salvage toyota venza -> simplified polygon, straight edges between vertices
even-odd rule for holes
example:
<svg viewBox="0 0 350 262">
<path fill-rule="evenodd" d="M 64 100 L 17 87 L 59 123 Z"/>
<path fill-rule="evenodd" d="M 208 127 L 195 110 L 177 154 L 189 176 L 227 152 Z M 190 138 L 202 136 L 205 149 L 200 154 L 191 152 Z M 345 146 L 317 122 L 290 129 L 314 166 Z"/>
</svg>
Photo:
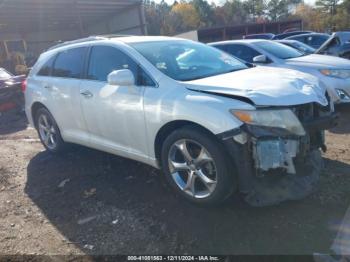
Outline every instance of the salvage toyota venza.
<svg viewBox="0 0 350 262">
<path fill-rule="evenodd" d="M 332 126 L 335 120 L 332 105 L 324 88 L 313 76 L 290 70 L 264 67 L 250 67 L 225 53 L 212 47 L 186 40 L 162 37 L 107 37 L 99 36 L 61 44 L 42 54 L 29 75 L 25 92 L 27 117 L 36 129 L 43 144 L 47 150 L 54 153 L 63 151 L 68 143 L 75 143 L 136 160 L 162 169 L 168 181 L 177 192 L 189 200 L 199 204 L 211 204 L 221 202 L 238 190 L 244 194 L 245 200 L 252 205 L 269 205 L 289 199 L 300 199 L 311 192 L 318 178 L 321 167 L 320 149 L 325 149 L 324 130 Z"/>
</svg>

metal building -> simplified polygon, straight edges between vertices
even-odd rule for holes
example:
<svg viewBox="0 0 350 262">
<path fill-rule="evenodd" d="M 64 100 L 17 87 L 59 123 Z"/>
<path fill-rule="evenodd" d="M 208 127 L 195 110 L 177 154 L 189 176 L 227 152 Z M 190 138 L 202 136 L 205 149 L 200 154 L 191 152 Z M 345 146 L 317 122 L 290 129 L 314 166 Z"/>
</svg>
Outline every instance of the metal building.
<svg viewBox="0 0 350 262">
<path fill-rule="evenodd" d="M 142 0 L 0 0 L 0 41 L 12 41 L 12 48 L 16 48 L 19 44 L 18 40 L 23 41 L 27 46 L 27 51 L 38 54 L 53 44 L 62 41 L 70 40 L 97 34 L 129 34 L 142 35 L 147 34 Z"/>
<path fill-rule="evenodd" d="M 245 35 L 251 34 L 266 33 L 272 33 L 277 34 L 282 33 L 286 30 L 290 29 L 297 30 L 303 30 L 303 24 L 302 20 L 298 19 L 299 20 L 293 20 L 273 22 L 259 23 L 255 23 L 236 25 L 230 25 L 217 27 L 198 29 L 200 30 L 192 31 L 188 32 L 177 35 L 179 37 L 207 43 L 208 42 L 236 39 L 241 39 Z"/>
</svg>

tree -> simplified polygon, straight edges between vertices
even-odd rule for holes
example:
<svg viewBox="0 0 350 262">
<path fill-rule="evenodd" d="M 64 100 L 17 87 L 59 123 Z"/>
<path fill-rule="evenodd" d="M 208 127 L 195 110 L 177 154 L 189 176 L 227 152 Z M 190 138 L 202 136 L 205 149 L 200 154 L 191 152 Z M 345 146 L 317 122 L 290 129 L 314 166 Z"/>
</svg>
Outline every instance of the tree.
<svg viewBox="0 0 350 262">
<path fill-rule="evenodd" d="M 200 22 L 200 26 L 203 27 L 209 27 L 213 25 L 214 25 L 214 14 L 213 7 L 209 5 L 207 1 L 203 0 L 194 0 L 190 3 L 193 5 L 197 12 L 199 16 Z"/>
<path fill-rule="evenodd" d="M 244 8 L 246 11 L 250 16 L 251 21 L 255 22 L 257 18 L 263 16 L 265 12 L 266 8 L 266 4 L 264 0 L 245 0 L 243 4 Z"/>
<path fill-rule="evenodd" d="M 336 31 L 345 30 L 349 30 L 350 28 L 350 0 L 345 0 L 337 7 L 335 12 L 336 14 L 332 17 L 332 21 L 331 22 L 334 26 L 334 30 Z"/>
<path fill-rule="evenodd" d="M 267 14 L 269 18 L 273 21 L 276 21 L 284 17 L 288 16 L 289 12 L 288 9 L 288 5 L 287 1 L 283 0 L 270 0 L 267 5 Z"/>
<path fill-rule="evenodd" d="M 267 3 L 266 14 L 270 20 L 274 21 L 283 20 L 287 19 L 290 15 L 290 11 L 292 8 L 290 7 L 294 7 L 301 3 L 302 0 L 271 0 Z"/>
<path fill-rule="evenodd" d="M 318 9 L 322 11 L 326 14 L 329 14 L 330 16 L 327 21 L 327 29 L 332 31 L 335 30 L 334 17 L 336 14 L 336 8 L 337 10 L 339 0 L 320 0 L 316 1 L 316 6 L 320 8 Z"/>
<path fill-rule="evenodd" d="M 157 5 L 154 1 L 146 0 L 145 3 L 145 13 L 147 24 L 147 28 L 148 34 L 153 35 L 160 35 L 162 30 L 161 30 L 164 25 L 165 19 L 166 15 L 167 16 L 171 9 L 171 7 L 163 0 L 158 4 Z"/>
<path fill-rule="evenodd" d="M 328 13 L 333 16 L 334 15 L 335 15 L 336 8 L 339 2 L 339 0 L 317 0 L 315 5 L 321 8 L 327 13 Z"/>
<path fill-rule="evenodd" d="M 164 26 L 163 29 L 163 33 L 167 35 L 172 35 L 188 31 L 193 30 L 198 28 L 200 24 L 200 19 L 199 15 L 193 5 L 189 3 L 184 2 L 176 3 L 172 7 L 170 12 L 165 18 Z"/>
<path fill-rule="evenodd" d="M 169 5 L 163 0 L 158 4 L 151 0 L 144 0 L 148 33 L 155 35 L 174 35 L 203 27 L 207 27 L 229 25 L 237 25 L 249 22 L 256 22 L 261 23 L 267 20 L 276 21 L 291 19 L 302 19 L 304 24 L 304 28 L 321 32 L 335 30 L 350 29 L 350 0 L 318 0 L 316 7 L 305 4 L 302 4 L 303 0 L 223 0 L 223 5 L 208 4 L 211 0 L 176 0 L 173 5 Z"/>
<path fill-rule="evenodd" d="M 215 25 L 232 25 L 245 23 L 247 20 L 248 14 L 245 8 L 243 3 L 239 0 L 232 0 L 225 2 L 224 6 L 219 6 L 215 7 L 214 12 L 215 21 Z"/>
<path fill-rule="evenodd" d="M 325 25 L 326 25 L 329 18 L 329 15 L 321 13 L 320 11 L 315 8 L 309 5 L 305 4 L 301 4 L 297 6 L 295 13 L 292 17 L 291 15 L 290 18 L 297 18 L 302 20 L 304 24 L 304 27 L 310 30 L 318 32 L 321 32 L 325 30 Z"/>
</svg>

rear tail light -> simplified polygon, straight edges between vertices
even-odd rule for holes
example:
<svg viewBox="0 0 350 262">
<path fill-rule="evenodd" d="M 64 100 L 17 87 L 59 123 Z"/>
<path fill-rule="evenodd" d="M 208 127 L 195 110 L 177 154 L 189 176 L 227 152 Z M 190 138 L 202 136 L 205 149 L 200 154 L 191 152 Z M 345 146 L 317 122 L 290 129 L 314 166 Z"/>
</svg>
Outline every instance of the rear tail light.
<svg viewBox="0 0 350 262">
<path fill-rule="evenodd" d="M 21 86 L 22 92 L 25 92 L 27 87 L 27 80 L 26 79 L 22 81 Z"/>
</svg>

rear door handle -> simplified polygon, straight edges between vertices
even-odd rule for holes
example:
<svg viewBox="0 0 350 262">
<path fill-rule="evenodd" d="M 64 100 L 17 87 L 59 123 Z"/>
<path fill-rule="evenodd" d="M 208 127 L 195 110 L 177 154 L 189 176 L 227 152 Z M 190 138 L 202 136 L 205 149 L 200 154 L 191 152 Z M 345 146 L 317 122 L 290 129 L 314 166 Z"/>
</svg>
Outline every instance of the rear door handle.
<svg viewBox="0 0 350 262">
<path fill-rule="evenodd" d="M 94 96 L 93 95 L 90 91 L 87 90 L 80 93 L 80 94 L 86 98 L 90 98 Z"/>
</svg>

